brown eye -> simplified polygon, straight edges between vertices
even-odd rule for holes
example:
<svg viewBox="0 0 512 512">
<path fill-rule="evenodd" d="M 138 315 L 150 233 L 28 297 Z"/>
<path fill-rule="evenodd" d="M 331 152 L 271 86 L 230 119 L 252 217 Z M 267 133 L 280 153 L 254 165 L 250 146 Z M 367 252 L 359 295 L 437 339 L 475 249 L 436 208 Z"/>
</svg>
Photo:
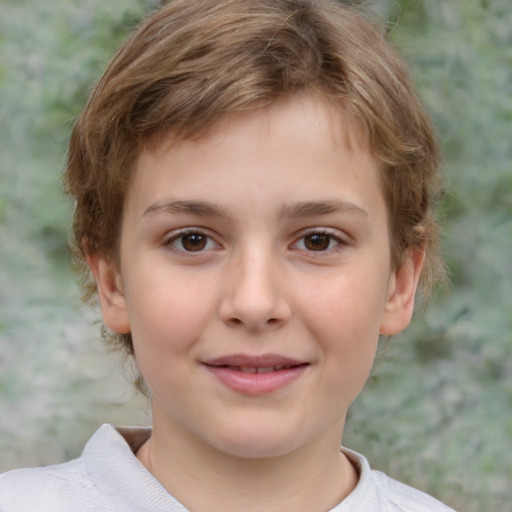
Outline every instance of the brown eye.
<svg viewBox="0 0 512 512">
<path fill-rule="evenodd" d="M 307 250 L 314 251 L 323 251 L 327 250 L 330 246 L 332 238 L 330 235 L 319 233 L 313 233 L 315 234 L 308 235 L 304 237 L 304 244 Z"/>
<path fill-rule="evenodd" d="M 207 245 L 208 237 L 202 234 L 198 233 L 191 233 L 189 234 L 183 235 L 178 239 L 181 241 L 181 245 L 185 251 L 191 252 L 195 252 L 203 250 Z"/>
<path fill-rule="evenodd" d="M 182 255 L 189 253 L 199 253 L 214 250 L 218 250 L 222 247 L 215 242 L 213 238 L 206 233 L 192 229 L 185 229 L 175 233 L 175 234 L 166 240 L 164 240 L 164 246 L 176 253 L 182 253 Z"/>
</svg>

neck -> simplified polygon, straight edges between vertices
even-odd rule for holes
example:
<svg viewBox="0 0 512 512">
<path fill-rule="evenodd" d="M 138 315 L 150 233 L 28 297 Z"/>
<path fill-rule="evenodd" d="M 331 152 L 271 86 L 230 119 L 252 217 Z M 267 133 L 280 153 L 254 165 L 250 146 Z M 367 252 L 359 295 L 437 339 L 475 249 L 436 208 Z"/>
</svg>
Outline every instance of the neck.
<svg viewBox="0 0 512 512">
<path fill-rule="evenodd" d="M 192 511 L 227 512 L 243 510 L 249 512 L 275 512 L 285 510 L 324 511 L 333 508 L 347 496 L 356 486 L 358 477 L 352 465 L 340 451 L 341 433 L 337 432 L 312 441 L 306 445 L 279 456 L 263 458 L 252 458 L 236 457 L 218 450 L 199 439 L 179 424 L 166 421 L 164 425 L 154 416 L 153 434 L 137 453 L 137 457 L 164 487 L 180 502 Z"/>
</svg>

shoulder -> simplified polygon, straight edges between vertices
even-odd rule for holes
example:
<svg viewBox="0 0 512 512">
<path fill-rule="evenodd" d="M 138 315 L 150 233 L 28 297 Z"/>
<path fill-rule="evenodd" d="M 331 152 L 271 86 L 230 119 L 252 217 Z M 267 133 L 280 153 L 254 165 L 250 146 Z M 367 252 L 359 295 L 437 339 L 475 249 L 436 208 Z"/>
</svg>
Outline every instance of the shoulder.
<svg viewBox="0 0 512 512">
<path fill-rule="evenodd" d="M 10 471 L 0 476 L 0 512 L 96 512 L 100 511 L 123 512 L 130 510 L 149 512 L 171 511 L 180 512 L 186 511 L 156 480 L 142 465 L 135 456 L 137 449 L 150 435 L 150 430 L 146 428 L 115 428 L 111 425 L 103 425 L 88 442 L 79 458 L 69 462 L 43 468 L 25 469 Z"/>
<path fill-rule="evenodd" d="M 117 474 L 122 473 L 131 455 L 130 447 L 112 425 L 103 425 L 88 442 L 79 458 L 65 463 L 44 467 L 12 470 L 0 475 L 0 511 L 5 512 L 57 512 L 106 510 L 106 499 L 112 499 L 102 486 L 111 479 L 108 465 L 116 466 Z"/>
<path fill-rule="evenodd" d="M 37 510 L 41 512 L 60 512 L 69 511 L 71 506 L 78 501 L 87 500 L 94 501 L 94 489 L 91 482 L 87 477 L 83 464 L 79 459 L 63 464 L 39 468 L 13 470 L 0 475 L 0 511 L 5 512 L 27 512 Z"/>
<path fill-rule="evenodd" d="M 365 512 L 455 512 L 454 510 L 427 494 L 391 478 L 382 472 L 371 469 L 365 457 L 351 450 L 343 449 L 344 452 L 358 470 L 360 477 L 358 484 L 354 490 L 339 507 L 332 512 L 358 511 Z"/>
<path fill-rule="evenodd" d="M 425 493 L 400 482 L 389 477 L 384 473 L 377 471 L 372 471 L 372 475 L 377 489 L 382 498 L 388 505 L 390 511 L 395 511 L 434 512 L 454 512 L 452 509 L 431 496 Z"/>
</svg>

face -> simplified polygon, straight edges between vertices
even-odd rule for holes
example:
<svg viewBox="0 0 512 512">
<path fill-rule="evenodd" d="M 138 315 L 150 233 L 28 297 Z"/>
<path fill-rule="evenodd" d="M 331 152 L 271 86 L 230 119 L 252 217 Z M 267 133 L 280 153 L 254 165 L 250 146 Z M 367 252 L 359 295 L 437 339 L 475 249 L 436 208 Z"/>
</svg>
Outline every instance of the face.
<svg viewBox="0 0 512 512">
<path fill-rule="evenodd" d="M 131 332 L 138 364 L 152 392 L 154 427 L 174 430 L 207 446 L 233 456 L 264 457 L 288 453 L 329 438 L 339 443 L 348 406 L 363 388 L 373 362 L 379 334 L 395 334 L 409 323 L 422 255 L 412 255 L 401 269 L 391 269 L 388 219 L 376 164 L 366 148 L 358 144 L 341 112 L 314 96 L 297 96 L 266 109 L 224 119 L 204 138 L 164 144 L 142 153 L 125 203 L 120 246 L 120 268 L 94 256 L 89 259 L 99 285 L 102 309 L 106 325 L 118 332 Z"/>
</svg>

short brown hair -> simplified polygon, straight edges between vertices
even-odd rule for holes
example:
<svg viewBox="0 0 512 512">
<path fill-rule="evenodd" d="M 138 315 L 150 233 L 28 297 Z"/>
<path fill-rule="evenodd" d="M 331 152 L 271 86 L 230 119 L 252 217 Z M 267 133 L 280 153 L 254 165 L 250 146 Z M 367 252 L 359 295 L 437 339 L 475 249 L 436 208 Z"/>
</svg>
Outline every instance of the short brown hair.
<svg viewBox="0 0 512 512">
<path fill-rule="evenodd" d="M 438 230 L 432 209 L 438 192 L 439 147 L 434 129 L 414 91 L 407 67 L 387 40 L 384 27 L 353 6 L 332 0 L 172 0 L 142 23 L 120 49 L 91 95 L 72 132 L 64 181 L 67 192 L 76 201 L 72 244 L 76 261 L 82 272 L 86 300 L 95 296 L 96 288 L 85 261 L 85 254 L 93 252 L 117 261 L 123 202 L 141 147 L 158 135 L 172 134 L 180 138 L 198 137 L 209 129 L 225 114 L 265 107 L 283 97 L 304 91 L 315 91 L 343 108 L 380 165 L 382 186 L 389 213 L 392 261 L 399 268 L 408 247 L 422 248 L 427 255 L 421 282 L 424 294 L 428 294 L 436 280 L 442 276 L 442 265 L 438 250 Z M 131 335 L 110 333 L 111 340 L 133 353 Z"/>
</svg>

